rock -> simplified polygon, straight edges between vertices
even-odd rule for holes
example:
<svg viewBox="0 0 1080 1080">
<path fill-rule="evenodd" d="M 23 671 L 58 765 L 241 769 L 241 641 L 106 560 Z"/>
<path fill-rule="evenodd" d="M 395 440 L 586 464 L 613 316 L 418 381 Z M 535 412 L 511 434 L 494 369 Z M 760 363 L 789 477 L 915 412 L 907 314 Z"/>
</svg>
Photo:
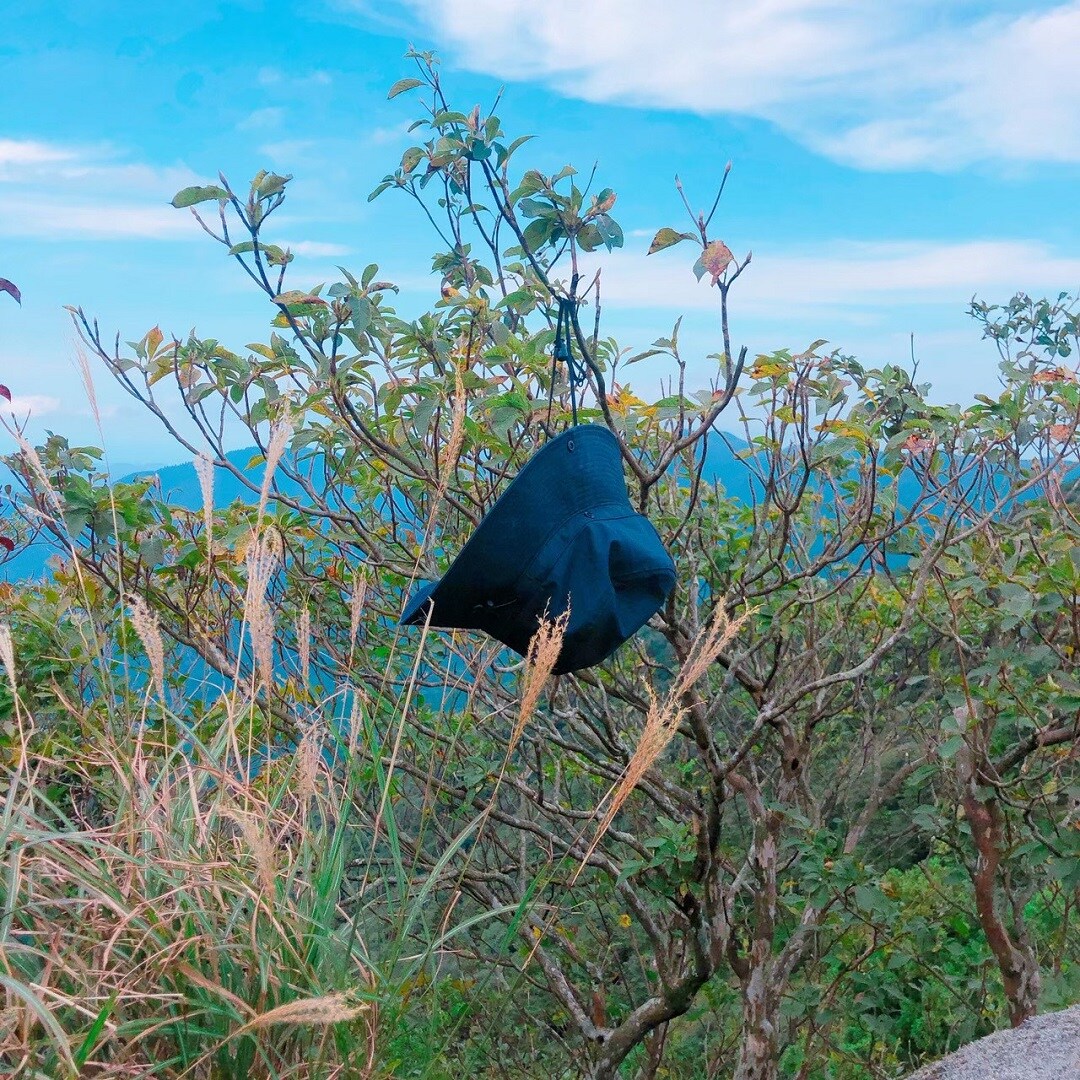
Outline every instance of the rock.
<svg viewBox="0 0 1080 1080">
<path fill-rule="evenodd" d="M 1040 1015 L 1026 1022 L 1019 1028 L 1002 1030 L 978 1040 L 910 1075 L 906 1080 L 1080 1080 L 1080 1004 L 1063 1011 Z"/>
</svg>

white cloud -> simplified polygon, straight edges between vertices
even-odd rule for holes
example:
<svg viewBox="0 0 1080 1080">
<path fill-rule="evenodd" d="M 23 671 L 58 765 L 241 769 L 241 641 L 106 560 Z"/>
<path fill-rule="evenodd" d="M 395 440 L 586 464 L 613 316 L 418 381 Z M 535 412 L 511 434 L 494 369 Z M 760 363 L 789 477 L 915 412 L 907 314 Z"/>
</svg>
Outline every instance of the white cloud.
<svg viewBox="0 0 1080 1080">
<path fill-rule="evenodd" d="M 527 0 L 406 0 L 465 66 L 503 78 L 540 80 L 565 93 L 590 100 L 711 113 L 735 112 L 772 121 L 806 144 L 837 159 L 866 168 L 951 168 L 976 160 L 1080 160 L 1080 0 L 1052 6 L 1033 0 L 998 0 L 974 5 L 970 0 L 911 0 L 904 4 L 877 0 L 851 5 L 832 0 L 759 0 L 751 4 L 719 3 L 715 0 L 591 0 L 550 0 L 542 6 Z"/>
<path fill-rule="evenodd" d="M 402 123 L 395 125 L 375 128 L 364 136 L 365 142 L 371 146 L 391 146 L 402 142 L 410 137 L 410 123 Z"/>
<path fill-rule="evenodd" d="M 910 304 L 951 306 L 962 310 L 974 294 L 993 302 L 1009 298 L 1018 288 L 1035 294 L 1080 289 L 1080 258 L 1058 254 L 1039 241 L 974 240 L 961 242 L 860 242 L 838 241 L 798 250 L 761 249 L 731 291 L 732 308 L 746 315 L 820 313 L 826 308 L 865 316 Z M 699 284 L 690 270 L 696 254 L 688 243 L 653 256 L 624 250 L 606 261 L 601 282 L 604 307 L 694 309 L 718 309 L 718 296 L 705 279 Z"/>
<path fill-rule="evenodd" d="M 28 414 L 36 419 L 45 415 L 56 412 L 60 407 L 60 400 L 54 397 L 39 394 L 21 395 L 15 394 L 10 403 L 5 403 L 6 410 L 18 417 L 23 417 Z"/>
<path fill-rule="evenodd" d="M 167 239 L 194 238 L 201 235 L 188 216 L 168 206 L 151 206 L 135 204 L 102 204 L 86 202 L 64 202 L 54 198 L 29 196 L 25 197 L 6 197 L 0 200 L 0 235 L 74 240 L 81 239 L 125 239 L 136 238 Z"/>
<path fill-rule="evenodd" d="M 297 255 L 309 257 L 343 257 L 352 254 L 352 248 L 338 244 L 309 241 L 290 242 L 286 241 L 280 241 L 279 246 L 288 248 Z"/>
<path fill-rule="evenodd" d="M 33 140 L 0 139 L 0 180 L 5 180 L 28 168 L 36 168 L 67 160 L 75 156 L 74 151 Z"/>
<path fill-rule="evenodd" d="M 167 205 L 179 189 L 200 182 L 200 177 L 183 165 L 159 166 L 117 160 L 118 153 L 108 146 L 74 147 L 39 141 L 0 140 L 0 235 L 71 239 L 144 238 L 158 239 L 194 235 L 189 218 Z"/>
</svg>

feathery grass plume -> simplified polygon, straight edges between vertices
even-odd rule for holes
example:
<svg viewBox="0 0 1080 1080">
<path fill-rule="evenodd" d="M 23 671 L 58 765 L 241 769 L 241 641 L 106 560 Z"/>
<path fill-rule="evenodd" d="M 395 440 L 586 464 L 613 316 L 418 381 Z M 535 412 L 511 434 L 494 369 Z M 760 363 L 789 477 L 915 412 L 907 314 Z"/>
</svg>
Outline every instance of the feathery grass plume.
<svg viewBox="0 0 1080 1080">
<path fill-rule="evenodd" d="M 212 460 L 200 452 L 194 460 L 194 466 L 200 485 L 203 502 L 204 524 L 206 535 L 208 556 L 212 550 L 212 533 L 214 498 L 214 465 Z"/>
<path fill-rule="evenodd" d="M 296 751 L 296 796 L 304 808 L 318 793 L 318 774 L 321 761 L 319 729 L 313 722 L 306 727 Z"/>
<path fill-rule="evenodd" d="M 40 483 L 45 494 L 56 510 L 61 520 L 63 516 L 63 506 L 59 494 L 54 488 L 42 462 L 36 450 L 18 430 L 11 430 L 11 433 L 18 443 L 21 454 L 29 464 L 32 471 Z"/>
<path fill-rule="evenodd" d="M 329 1025 L 349 1021 L 370 1009 L 369 1003 L 350 1004 L 347 994 L 336 993 L 317 997 L 297 1000 L 283 1004 L 257 1016 L 243 1025 L 235 1035 L 276 1024 Z"/>
<path fill-rule="evenodd" d="M 276 897 L 278 873 L 277 848 L 253 814 L 235 809 L 222 809 L 222 816 L 227 817 L 236 822 L 239 827 L 245 843 L 254 859 L 259 882 L 264 898 L 270 907 Z"/>
<path fill-rule="evenodd" d="M 75 344 L 76 365 L 78 369 L 84 393 L 90 405 L 91 411 L 99 434 L 104 444 L 104 435 L 101 420 L 101 416 L 89 361 L 85 351 L 80 344 Z"/>
<path fill-rule="evenodd" d="M 156 617 L 149 608 L 144 598 L 138 594 L 133 594 L 130 600 L 132 611 L 132 623 L 150 662 L 153 679 L 160 700 L 164 703 L 165 699 L 164 683 L 165 663 L 165 655 L 164 644 Z"/>
<path fill-rule="evenodd" d="M 464 439 L 464 424 L 467 400 L 464 384 L 462 365 L 459 361 L 455 366 L 455 388 L 450 433 L 444 451 L 444 458 L 439 483 L 440 495 L 445 492 L 456 467 Z"/>
<path fill-rule="evenodd" d="M 296 624 L 297 645 L 302 685 L 306 690 L 310 685 L 311 633 L 311 619 L 310 610 L 305 607 L 298 616 Z"/>
<path fill-rule="evenodd" d="M 697 637 L 674 683 L 663 699 L 658 699 L 650 693 L 650 705 L 638 745 L 618 780 L 609 793 L 607 808 L 588 850 L 578 869 L 584 866 L 636 786 L 663 752 L 674 736 L 687 710 L 682 701 L 738 632 L 750 612 L 746 612 L 736 619 L 729 618 L 724 601 L 720 599 L 716 606 L 712 621 Z"/>
<path fill-rule="evenodd" d="M 261 520 L 265 512 L 273 479 L 274 474 L 283 454 L 293 430 L 292 420 L 286 416 L 278 419 L 272 426 L 265 461 L 264 477 L 261 490 L 257 514 L 257 520 Z"/>
<path fill-rule="evenodd" d="M 552 620 L 542 617 L 536 632 L 530 641 L 524 667 L 521 704 L 518 717 L 510 737 L 507 754 L 512 753 L 534 712 L 544 686 L 559 658 L 570 613 L 569 607 L 564 613 Z"/>
<path fill-rule="evenodd" d="M 278 562 L 272 535 L 265 537 L 254 537 L 248 547 L 246 555 L 248 581 L 245 601 L 244 618 L 247 623 L 258 676 L 268 691 L 273 684 L 273 658 L 274 620 L 267 595 L 268 584 Z"/>
<path fill-rule="evenodd" d="M 15 656 L 13 638 L 9 625 L 0 623 L 0 663 L 2 663 L 9 682 L 10 689 L 14 700 L 18 701 Z"/>
</svg>

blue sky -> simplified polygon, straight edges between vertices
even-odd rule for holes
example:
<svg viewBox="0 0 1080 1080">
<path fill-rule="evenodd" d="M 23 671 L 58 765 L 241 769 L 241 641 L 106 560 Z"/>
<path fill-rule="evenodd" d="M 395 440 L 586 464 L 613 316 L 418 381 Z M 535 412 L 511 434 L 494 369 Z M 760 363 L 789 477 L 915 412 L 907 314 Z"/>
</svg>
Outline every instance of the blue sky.
<svg viewBox="0 0 1080 1080">
<path fill-rule="evenodd" d="M 912 348 L 939 399 L 965 400 L 996 385 L 996 354 L 963 312 L 972 295 L 997 303 L 1019 289 L 1038 295 L 1080 290 L 1080 63 L 1080 5 L 995 0 L 836 3 L 831 0 L 589 0 L 445 0 L 257 2 L 54 4 L 26 0 L 5 6 L 0 58 L 0 273 L 22 288 L 22 308 L 0 295 L 0 375 L 36 437 L 51 428 L 77 441 L 100 442 L 73 362 L 75 339 L 61 305 L 80 304 L 126 341 L 155 325 L 182 336 L 192 327 L 237 349 L 266 337 L 272 311 L 186 213 L 167 205 L 178 188 L 225 174 L 239 186 L 262 167 L 296 175 L 271 241 L 293 245 L 292 287 L 336 279 L 336 263 L 359 269 L 371 261 L 403 286 L 398 311 L 416 315 L 437 297 L 438 280 L 428 274 L 434 241 L 408 203 L 391 192 L 369 205 L 366 196 L 409 144 L 410 101 L 386 101 L 386 88 L 410 69 L 402 55 L 410 43 L 440 52 L 448 93 L 466 110 L 506 89 L 500 112 L 508 132 L 537 134 L 528 163 L 551 172 L 570 161 L 615 189 L 628 246 L 605 261 L 605 332 L 638 349 L 667 331 L 681 312 L 691 382 L 708 379 L 705 355 L 719 348 L 714 293 L 694 281 L 688 247 L 644 259 L 650 238 L 661 225 L 683 227 L 672 175 L 679 172 L 694 205 L 707 205 L 728 159 L 734 166 L 717 225 L 737 256 L 752 248 L 755 260 L 733 293 L 733 334 L 754 353 L 826 339 L 870 364 L 907 363 Z M 185 456 L 97 370 L 96 381 L 109 453 L 115 461 L 162 464 Z M 638 394 L 656 393 L 663 369 L 632 368 Z"/>
</svg>

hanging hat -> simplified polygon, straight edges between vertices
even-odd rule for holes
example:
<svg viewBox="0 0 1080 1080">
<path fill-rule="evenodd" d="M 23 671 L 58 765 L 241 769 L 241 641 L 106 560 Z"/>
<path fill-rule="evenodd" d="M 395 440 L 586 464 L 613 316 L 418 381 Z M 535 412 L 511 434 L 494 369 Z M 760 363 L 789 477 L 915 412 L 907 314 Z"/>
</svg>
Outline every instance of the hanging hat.
<svg viewBox="0 0 1080 1080">
<path fill-rule="evenodd" d="M 652 524 L 629 503 L 617 440 L 606 427 L 587 425 L 574 427 L 550 441 L 527 462 L 482 521 L 440 581 L 420 588 L 410 599 L 399 623 L 406 625 L 424 624 L 430 614 L 430 626 L 482 630 L 524 656 L 542 617 L 554 618 L 570 610 L 560 655 L 553 671 L 559 674 L 598 664 L 631 636 L 661 607 L 675 584 L 675 567 Z"/>
</svg>

